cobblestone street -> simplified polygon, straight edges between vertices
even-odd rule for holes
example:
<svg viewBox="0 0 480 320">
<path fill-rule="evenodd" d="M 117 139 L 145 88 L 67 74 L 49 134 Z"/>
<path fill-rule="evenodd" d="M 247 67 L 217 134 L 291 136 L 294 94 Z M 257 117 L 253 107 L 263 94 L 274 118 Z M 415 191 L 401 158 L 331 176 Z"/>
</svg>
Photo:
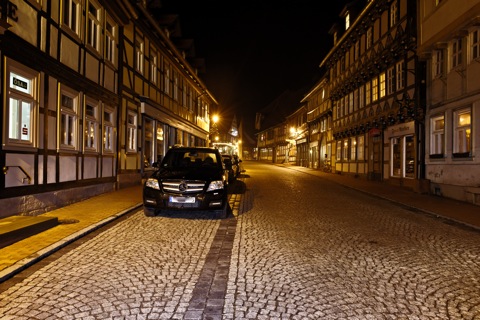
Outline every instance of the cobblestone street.
<svg viewBox="0 0 480 320">
<path fill-rule="evenodd" d="M 250 163 L 244 176 L 232 188 L 230 201 L 232 212 L 226 220 L 212 219 L 207 213 L 193 214 L 166 214 L 151 218 L 146 217 L 139 211 L 81 244 L 0 293 L 0 319 L 284 319 L 480 319 L 480 232 L 381 200 L 312 175 L 260 163 Z"/>
</svg>

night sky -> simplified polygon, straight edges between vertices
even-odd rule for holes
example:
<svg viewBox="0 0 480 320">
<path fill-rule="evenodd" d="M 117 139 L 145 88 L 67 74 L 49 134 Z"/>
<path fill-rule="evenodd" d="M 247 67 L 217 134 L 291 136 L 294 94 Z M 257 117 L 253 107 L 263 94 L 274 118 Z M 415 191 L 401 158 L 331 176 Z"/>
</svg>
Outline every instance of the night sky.
<svg viewBox="0 0 480 320">
<path fill-rule="evenodd" d="M 285 91 L 313 87 L 320 74 L 319 65 L 333 45 L 332 35 L 327 34 L 348 0 L 323 1 L 303 0 L 248 0 L 244 1 L 194 0 L 162 0 L 162 11 L 166 13 L 177 13 L 180 18 L 182 37 L 194 40 L 196 56 L 205 59 L 206 72 L 199 75 L 220 104 L 223 122 L 227 131 L 235 114 L 238 123 L 243 120 L 244 129 L 253 137 L 255 116 L 256 111 L 262 109 Z"/>
</svg>

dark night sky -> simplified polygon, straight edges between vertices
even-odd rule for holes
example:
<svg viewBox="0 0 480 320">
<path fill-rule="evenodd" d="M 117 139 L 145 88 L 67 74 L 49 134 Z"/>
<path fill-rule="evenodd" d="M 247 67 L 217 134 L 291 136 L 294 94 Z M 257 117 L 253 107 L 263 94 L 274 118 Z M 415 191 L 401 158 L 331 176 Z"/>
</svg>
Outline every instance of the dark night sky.
<svg viewBox="0 0 480 320">
<path fill-rule="evenodd" d="M 328 32 L 347 0 L 338 0 L 325 2 L 320 0 L 247 0 L 243 1 L 213 0 L 162 0 L 162 11 L 179 14 L 182 33 L 182 38 L 194 39 L 196 56 L 205 59 L 207 73 L 199 75 L 221 106 L 221 115 L 229 130 L 233 116 L 236 115 L 238 124 L 243 118 L 244 129 L 253 137 L 255 116 L 256 111 L 264 108 L 277 97 L 286 90 L 296 90 L 304 87 L 309 88 L 315 83 L 320 72 L 319 65 L 332 46 L 332 38 Z"/>
</svg>

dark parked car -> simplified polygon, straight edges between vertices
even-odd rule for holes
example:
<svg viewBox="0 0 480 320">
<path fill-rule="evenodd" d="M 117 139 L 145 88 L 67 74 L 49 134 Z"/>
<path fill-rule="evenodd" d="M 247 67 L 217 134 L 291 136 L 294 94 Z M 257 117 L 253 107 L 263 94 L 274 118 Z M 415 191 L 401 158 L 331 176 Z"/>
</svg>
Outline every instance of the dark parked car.
<svg viewBox="0 0 480 320">
<path fill-rule="evenodd" d="M 176 147 L 168 150 L 160 164 L 154 163 L 156 170 L 145 182 L 143 190 L 143 196 L 144 212 L 146 216 L 154 216 L 162 210 L 213 210 L 218 218 L 226 218 L 228 211 L 228 199 L 227 194 L 228 174 L 222 161 L 222 157 L 217 149 L 205 147 Z"/>
<path fill-rule="evenodd" d="M 234 182 L 239 174 L 239 167 L 237 162 L 233 157 L 233 156 L 226 154 L 222 154 L 222 157 L 225 167 L 228 171 L 228 182 L 230 183 Z"/>
</svg>

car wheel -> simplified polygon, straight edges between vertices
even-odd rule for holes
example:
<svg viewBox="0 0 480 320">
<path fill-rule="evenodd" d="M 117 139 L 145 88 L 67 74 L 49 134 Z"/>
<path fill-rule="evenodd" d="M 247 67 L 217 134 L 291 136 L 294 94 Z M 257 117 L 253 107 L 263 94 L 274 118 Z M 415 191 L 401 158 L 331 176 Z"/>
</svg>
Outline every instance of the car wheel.
<svg viewBox="0 0 480 320">
<path fill-rule="evenodd" d="M 149 217 L 153 217 L 156 216 L 156 210 L 154 208 L 146 207 L 144 205 L 144 212 L 145 216 Z"/>
</svg>

